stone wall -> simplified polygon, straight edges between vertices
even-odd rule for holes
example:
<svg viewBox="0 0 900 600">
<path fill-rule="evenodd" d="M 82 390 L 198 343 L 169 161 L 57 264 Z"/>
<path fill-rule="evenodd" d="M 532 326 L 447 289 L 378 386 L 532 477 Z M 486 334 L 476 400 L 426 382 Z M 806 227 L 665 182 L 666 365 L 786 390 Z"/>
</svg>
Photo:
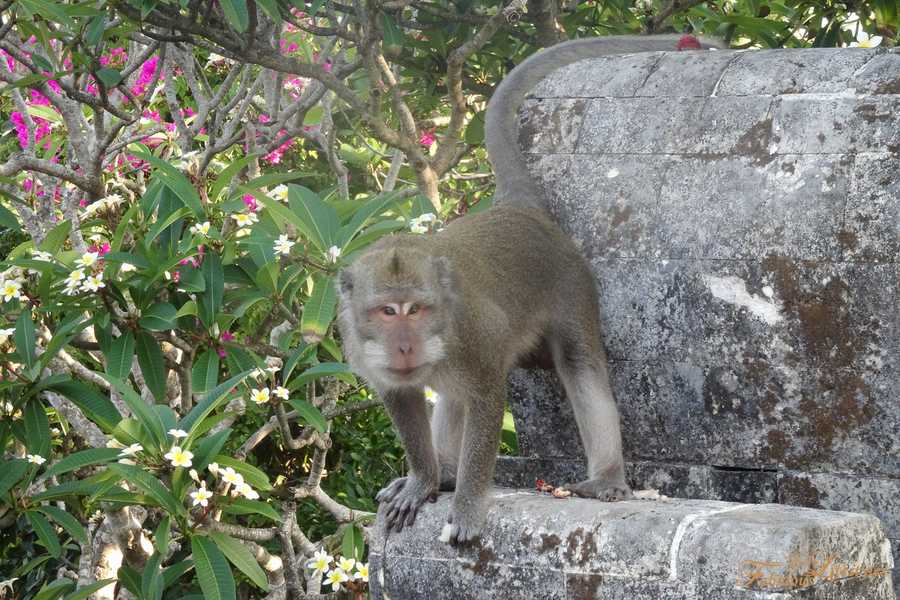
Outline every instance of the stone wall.
<svg viewBox="0 0 900 600">
<path fill-rule="evenodd" d="M 547 191 L 555 217 L 580 246 L 597 276 L 613 383 L 621 413 L 631 480 L 636 487 L 658 487 L 666 495 L 743 502 L 773 502 L 871 513 L 880 517 L 897 553 L 900 542 L 900 332 L 897 256 L 900 240 L 900 53 L 878 49 L 737 51 L 649 54 L 588 59 L 558 71 L 538 86 L 521 111 L 520 142 Z M 551 374 L 518 372 L 511 379 L 522 457 L 503 459 L 498 467 L 499 483 L 530 487 L 538 476 L 557 484 L 583 470 L 574 422 Z M 553 417 L 528 418 L 536 412 Z"/>
</svg>

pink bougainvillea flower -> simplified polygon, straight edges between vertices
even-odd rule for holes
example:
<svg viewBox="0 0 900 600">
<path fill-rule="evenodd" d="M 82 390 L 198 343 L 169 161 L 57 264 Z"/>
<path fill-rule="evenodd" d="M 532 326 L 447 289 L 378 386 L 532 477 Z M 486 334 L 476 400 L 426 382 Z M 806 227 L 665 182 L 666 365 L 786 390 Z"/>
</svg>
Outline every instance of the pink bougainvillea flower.
<svg viewBox="0 0 900 600">
<path fill-rule="evenodd" d="M 223 342 L 227 342 L 235 340 L 235 338 L 234 334 L 229 331 L 225 330 L 227 331 L 222 332 L 220 336 L 220 338 Z"/>
<path fill-rule="evenodd" d="M 422 146 L 429 147 L 436 142 L 436 137 L 434 133 L 434 129 L 429 131 L 422 131 L 419 138 L 419 142 Z"/>
<path fill-rule="evenodd" d="M 245 194 L 242 198 L 244 203 L 250 211 L 254 211 L 254 212 L 258 210 L 258 206 L 257 202 L 255 198 L 252 194 Z"/>
</svg>

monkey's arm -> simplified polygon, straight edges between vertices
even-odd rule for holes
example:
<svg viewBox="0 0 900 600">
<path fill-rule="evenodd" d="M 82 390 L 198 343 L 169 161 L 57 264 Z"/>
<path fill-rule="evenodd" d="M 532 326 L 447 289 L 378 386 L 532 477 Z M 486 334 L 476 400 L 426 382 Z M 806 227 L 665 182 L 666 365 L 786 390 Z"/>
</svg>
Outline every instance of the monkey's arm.
<svg viewBox="0 0 900 600">
<path fill-rule="evenodd" d="M 383 402 L 404 445 L 410 472 L 406 477 L 398 478 L 378 493 L 375 500 L 387 505 L 386 520 L 388 527 L 401 531 L 404 526 L 412 525 L 419 508 L 426 500 L 434 502 L 438 490 L 439 476 L 437 457 L 432 442 L 424 395 L 421 389 L 410 387 L 392 389 L 381 393 Z"/>
<path fill-rule="evenodd" d="M 518 145 L 517 114 L 527 94 L 551 72 L 583 59 L 607 55 L 654 51 L 675 50 L 681 34 L 645 36 L 612 36 L 572 40 L 555 45 L 530 56 L 509 73 L 502 81 L 490 99 L 486 114 L 486 143 L 489 159 L 495 172 L 496 188 L 494 197 L 496 202 L 513 202 L 517 204 L 545 208 L 545 200 L 542 188 L 528 173 L 524 157 Z M 700 39 L 703 48 L 718 47 L 717 43 Z"/>
</svg>

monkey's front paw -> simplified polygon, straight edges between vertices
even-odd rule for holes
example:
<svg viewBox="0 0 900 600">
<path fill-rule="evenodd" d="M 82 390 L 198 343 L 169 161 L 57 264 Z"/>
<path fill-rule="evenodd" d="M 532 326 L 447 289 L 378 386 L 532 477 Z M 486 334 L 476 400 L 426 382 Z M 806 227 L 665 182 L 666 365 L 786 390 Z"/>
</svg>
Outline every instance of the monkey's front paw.
<svg viewBox="0 0 900 600">
<path fill-rule="evenodd" d="M 448 517 L 448 521 L 443 528 L 439 537 L 440 541 L 454 545 L 470 543 L 478 538 L 483 528 L 486 515 L 484 511 L 476 511 L 466 512 L 453 509 Z M 483 516 L 475 516 L 480 513 Z"/>
<path fill-rule="evenodd" d="M 388 530 L 402 531 L 404 526 L 411 526 L 414 522 L 418 510 L 425 501 L 435 502 L 437 498 L 437 491 L 436 486 L 429 486 L 411 477 L 401 477 L 393 481 L 376 495 L 376 500 L 381 504 L 385 504 L 385 517 Z"/>
<path fill-rule="evenodd" d="M 632 492 L 629 486 L 623 482 L 612 482 L 602 479 L 593 479 L 584 481 L 566 486 L 567 489 L 577 496 L 587 498 L 593 498 L 605 501 L 612 501 L 627 500 L 633 498 Z"/>
</svg>

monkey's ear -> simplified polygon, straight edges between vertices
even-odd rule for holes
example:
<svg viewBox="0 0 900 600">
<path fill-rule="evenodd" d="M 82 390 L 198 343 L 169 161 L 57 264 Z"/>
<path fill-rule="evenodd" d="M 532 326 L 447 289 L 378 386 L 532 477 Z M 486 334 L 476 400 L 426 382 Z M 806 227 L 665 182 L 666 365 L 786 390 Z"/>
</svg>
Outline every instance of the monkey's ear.
<svg viewBox="0 0 900 600">
<path fill-rule="evenodd" d="M 351 272 L 347 267 L 338 272 L 336 285 L 338 296 L 342 299 L 349 299 L 353 288 L 353 280 Z"/>
</svg>

